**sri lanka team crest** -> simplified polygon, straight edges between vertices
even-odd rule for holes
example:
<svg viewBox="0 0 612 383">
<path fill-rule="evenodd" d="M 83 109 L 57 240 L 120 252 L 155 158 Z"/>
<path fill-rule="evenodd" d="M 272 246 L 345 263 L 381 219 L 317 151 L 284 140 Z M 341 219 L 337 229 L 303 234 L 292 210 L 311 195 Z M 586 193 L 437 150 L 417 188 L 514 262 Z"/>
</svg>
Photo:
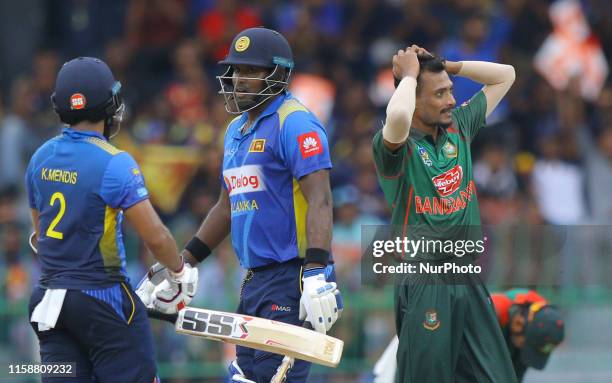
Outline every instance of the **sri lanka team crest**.
<svg viewBox="0 0 612 383">
<path fill-rule="evenodd" d="M 250 40 L 248 36 L 242 36 L 236 41 L 234 49 L 238 52 L 242 52 L 246 50 L 248 48 L 250 44 Z"/>
<path fill-rule="evenodd" d="M 438 318 L 437 317 L 437 312 L 434 310 L 427 310 L 425 314 L 425 319 L 423 323 L 424 328 L 428 330 L 433 331 L 439 328 L 440 326 L 440 322 Z"/>
<path fill-rule="evenodd" d="M 423 163 L 428 166 L 432 166 L 432 162 L 427 152 L 422 146 L 418 146 L 418 150 L 419 154 L 422 159 Z"/>
<path fill-rule="evenodd" d="M 264 152 L 266 139 L 256 139 L 252 141 L 249 150 L 249 152 L 257 152 L 259 153 Z"/>
<path fill-rule="evenodd" d="M 463 170 L 461 165 L 455 165 L 454 167 L 447 171 L 439 175 L 432 178 L 432 181 L 437 190 L 438 193 L 441 197 L 445 197 L 450 195 L 457 191 L 461 185 L 463 177 Z"/>
</svg>

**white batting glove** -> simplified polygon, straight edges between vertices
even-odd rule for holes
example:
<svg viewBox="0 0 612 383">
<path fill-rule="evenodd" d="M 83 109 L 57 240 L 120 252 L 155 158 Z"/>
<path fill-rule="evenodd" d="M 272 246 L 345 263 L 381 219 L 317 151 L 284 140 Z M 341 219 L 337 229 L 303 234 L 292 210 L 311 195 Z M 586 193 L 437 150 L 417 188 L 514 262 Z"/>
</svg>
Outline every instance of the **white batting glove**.
<svg viewBox="0 0 612 383">
<path fill-rule="evenodd" d="M 138 284 L 136 291 L 136 293 L 146 307 L 151 307 L 153 302 L 153 294 L 155 287 L 159 285 L 163 281 L 168 278 L 167 268 L 159 263 L 155 263 L 148 271 Z"/>
<path fill-rule="evenodd" d="M 238 364 L 236 360 L 233 360 L 229 365 L 228 367 L 230 379 L 229 383 L 256 383 L 256 382 L 247 378 L 246 377 L 241 369 Z"/>
<path fill-rule="evenodd" d="M 303 290 L 300 302 L 299 319 L 309 321 L 315 330 L 324 334 L 331 328 L 338 318 L 338 309 L 336 299 L 337 284 L 333 282 L 326 282 L 325 275 L 325 268 L 321 267 L 307 270 L 304 271 L 302 280 L 303 284 Z"/>
<path fill-rule="evenodd" d="M 198 277 L 198 269 L 193 267 L 185 262 L 181 271 L 177 273 L 167 270 L 167 277 L 165 281 L 159 284 L 155 289 L 154 294 L 153 305 L 155 309 L 163 313 L 172 314 L 177 312 L 189 304 L 193 298 L 197 289 Z"/>
</svg>

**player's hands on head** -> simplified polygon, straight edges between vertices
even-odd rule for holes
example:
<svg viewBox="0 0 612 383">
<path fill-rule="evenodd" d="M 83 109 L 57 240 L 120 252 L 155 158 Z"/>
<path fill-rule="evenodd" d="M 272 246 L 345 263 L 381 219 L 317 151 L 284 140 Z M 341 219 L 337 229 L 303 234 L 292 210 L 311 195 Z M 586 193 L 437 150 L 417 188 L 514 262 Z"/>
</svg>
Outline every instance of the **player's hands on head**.
<svg viewBox="0 0 612 383">
<path fill-rule="evenodd" d="M 324 334 L 329 330 L 339 317 L 339 312 L 336 294 L 339 293 L 336 283 L 332 282 L 327 282 L 325 278 L 325 268 L 321 267 L 304 271 L 302 280 L 303 286 L 302 295 L 300 301 L 299 319 L 309 321 L 315 330 Z"/>
<path fill-rule="evenodd" d="M 418 75 L 420 70 L 420 66 L 418 60 L 416 47 L 415 49 L 414 46 L 408 48 L 404 50 L 398 50 L 397 54 L 394 55 L 392 60 L 393 68 L 392 66 L 393 75 L 397 80 L 401 81 L 404 77 L 409 76 L 416 78 Z"/>
<path fill-rule="evenodd" d="M 414 44 L 410 47 L 410 48 L 414 50 L 416 53 L 418 58 L 424 59 L 425 58 L 431 58 L 435 57 L 435 56 L 424 48 L 418 46 Z"/>
</svg>

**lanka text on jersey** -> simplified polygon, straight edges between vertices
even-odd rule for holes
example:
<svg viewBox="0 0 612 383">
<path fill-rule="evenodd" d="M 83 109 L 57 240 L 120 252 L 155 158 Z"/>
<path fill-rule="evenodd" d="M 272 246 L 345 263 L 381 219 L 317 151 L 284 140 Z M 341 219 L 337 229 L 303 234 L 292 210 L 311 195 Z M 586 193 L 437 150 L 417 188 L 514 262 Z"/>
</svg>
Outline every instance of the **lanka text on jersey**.
<svg viewBox="0 0 612 383">
<path fill-rule="evenodd" d="M 63 134 L 48 141 L 37 150 L 31 159 L 26 172 L 26 185 L 30 207 L 39 211 L 38 256 L 41 267 L 40 285 L 45 288 L 94 289 L 109 287 L 128 280 L 125 268 L 125 254 L 121 229 L 123 215 L 122 211 L 147 198 L 148 194 L 140 169 L 129 154 L 115 148 L 99 133 L 78 131 L 65 127 Z"/>
<path fill-rule="evenodd" d="M 326 132 L 315 116 L 287 92 L 276 97 L 261 114 L 248 130 L 243 133 L 242 129 L 248 118 L 247 112 L 234 119 L 228 126 L 224 141 L 224 155 L 221 180 L 228 193 L 231 207 L 231 233 L 232 243 L 241 264 L 245 268 L 259 267 L 276 262 L 284 262 L 299 256 L 303 257 L 306 249 L 306 221 L 307 203 L 301 191 L 298 181 L 301 177 L 318 170 L 331 168 Z"/>
</svg>

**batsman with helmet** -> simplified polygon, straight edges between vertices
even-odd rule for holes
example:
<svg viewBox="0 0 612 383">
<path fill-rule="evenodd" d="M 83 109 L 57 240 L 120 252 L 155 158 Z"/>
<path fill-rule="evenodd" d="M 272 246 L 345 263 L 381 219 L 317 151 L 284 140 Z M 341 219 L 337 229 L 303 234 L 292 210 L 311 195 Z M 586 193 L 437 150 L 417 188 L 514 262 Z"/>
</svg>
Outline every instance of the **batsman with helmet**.
<svg viewBox="0 0 612 383">
<path fill-rule="evenodd" d="M 109 138 L 118 130 L 124 108 L 121 96 L 121 86 L 104 62 L 96 58 L 79 57 L 64 64 L 57 76 L 52 103 L 62 122 L 68 125 L 60 135 L 46 142 L 32 156 L 26 171 L 26 187 L 35 231 L 31 241 L 41 268 L 40 280 L 32 293 L 29 306 L 30 320 L 39 341 L 41 363 L 75 363 L 70 382 L 155 382 L 157 375 L 152 335 L 145 308 L 130 286 L 125 267 L 126 261 L 121 229 L 123 218 L 128 220 L 159 262 L 167 267 L 164 276 L 170 284 L 185 292 L 178 299 L 188 304 L 196 288 L 198 272 L 182 261 L 174 240 L 153 209 L 140 169 L 132 157 L 109 143 Z M 62 380 L 47 375 L 42 382 Z"/>
<path fill-rule="evenodd" d="M 204 260 L 231 231 L 232 244 L 241 265 L 247 272 L 242 284 L 238 313 L 299 325 L 306 319 L 316 330 L 325 334 L 339 317 L 342 307 L 330 253 L 332 220 L 332 202 L 329 178 L 331 163 L 326 131 L 316 117 L 287 90 L 294 64 L 291 48 L 285 38 L 278 32 L 264 28 L 249 28 L 234 37 L 228 56 L 219 64 L 227 67 L 225 73 L 218 77 L 228 112 L 237 116 L 227 126 L 224 141 L 224 153 L 221 180 L 222 186 L 218 200 L 184 250 L 185 259 L 194 265 Z M 258 350 L 236 346 L 236 360 L 229 365 L 229 382 L 269 382 L 282 360 L 282 356 Z M 289 383 L 306 382 L 310 364 L 297 360 L 287 377 Z"/>
</svg>

